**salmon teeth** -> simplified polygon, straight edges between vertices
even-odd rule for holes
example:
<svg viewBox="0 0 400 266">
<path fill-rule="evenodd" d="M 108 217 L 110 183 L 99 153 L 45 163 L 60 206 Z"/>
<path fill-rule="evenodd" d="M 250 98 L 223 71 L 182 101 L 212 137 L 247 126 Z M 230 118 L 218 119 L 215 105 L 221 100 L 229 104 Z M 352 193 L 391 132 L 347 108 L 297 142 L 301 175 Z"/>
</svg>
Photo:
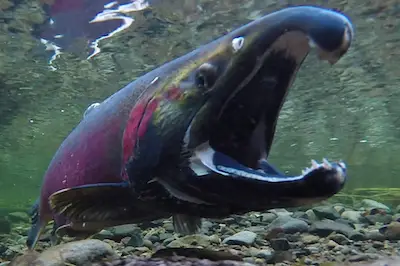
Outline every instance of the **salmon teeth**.
<svg viewBox="0 0 400 266">
<path fill-rule="evenodd" d="M 330 162 L 325 158 L 323 158 L 323 167 L 329 170 L 332 169 L 332 166 Z"/>
<path fill-rule="evenodd" d="M 303 170 L 302 171 L 302 175 L 306 175 L 308 173 L 313 169 L 308 167 L 307 167 Z"/>
<path fill-rule="evenodd" d="M 319 165 L 315 160 L 311 160 L 312 168 L 310 169 L 316 169 L 320 166 Z"/>
</svg>

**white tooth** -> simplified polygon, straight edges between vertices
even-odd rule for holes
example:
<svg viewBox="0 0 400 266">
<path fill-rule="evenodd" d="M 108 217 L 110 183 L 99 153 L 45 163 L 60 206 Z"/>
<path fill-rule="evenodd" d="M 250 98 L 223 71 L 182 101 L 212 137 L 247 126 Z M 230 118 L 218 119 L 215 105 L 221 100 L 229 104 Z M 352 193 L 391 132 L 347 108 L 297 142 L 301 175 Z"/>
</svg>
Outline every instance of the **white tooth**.
<svg viewBox="0 0 400 266">
<path fill-rule="evenodd" d="M 307 173 L 306 170 L 302 170 L 302 175 L 305 175 Z"/>
<path fill-rule="evenodd" d="M 328 165 L 332 165 L 331 164 L 326 158 L 323 158 L 323 162 Z"/>
<path fill-rule="evenodd" d="M 344 162 L 340 161 L 338 164 L 342 169 L 346 169 L 346 166 Z"/>
<path fill-rule="evenodd" d="M 315 160 L 311 160 L 312 168 L 313 169 L 315 169 L 319 167 L 319 165 Z"/>
<path fill-rule="evenodd" d="M 323 158 L 323 166 L 327 169 L 332 169 L 332 166 L 327 159 Z"/>
</svg>

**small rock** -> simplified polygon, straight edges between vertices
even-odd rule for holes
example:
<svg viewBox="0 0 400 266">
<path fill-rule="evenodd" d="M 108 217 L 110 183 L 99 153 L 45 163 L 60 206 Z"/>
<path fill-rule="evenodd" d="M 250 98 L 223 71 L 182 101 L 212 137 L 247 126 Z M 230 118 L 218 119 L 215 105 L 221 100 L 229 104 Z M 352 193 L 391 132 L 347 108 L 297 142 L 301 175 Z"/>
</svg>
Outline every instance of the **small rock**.
<svg viewBox="0 0 400 266">
<path fill-rule="evenodd" d="M 254 254 L 255 257 L 264 259 L 267 263 L 272 260 L 275 254 L 273 250 L 261 249 L 263 250 L 260 250 Z"/>
<path fill-rule="evenodd" d="M 353 236 L 356 232 L 353 228 L 345 224 L 329 220 L 324 220 L 320 221 L 317 221 L 312 224 L 310 228 L 310 233 L 312 233 L 317 235 L 321 237 L 326 237 L 330 234 L 334 232 L 340 233 L 348 237 Z"/>
<path fill-rule="evenodd" d="M 384 243 L 380 241 L 374 241 L 372 244 L 373 247 L 379 249 L 383 248 L 384 247 Z"/>
<path fill-rule="evenodd" d="M 273 213 L 267 212 L 268 213 L 263 213 L 261 216 L 261 221 L 266 223 L 270 223 L 277 218 L 277 215 Z"/>
<path fill-rule="evenodd" d="M 253 232 L 257 234 L 264 233 L 266 230 L 267 229 L 263 226 L 250 226 L 252 227 L 248 227 L 247 230 L 248 231 L 249 231 Z"/>
<path fill-rule="evenodd" d="M 128 246 L 126 247 L 121 250 L 122 254 L 127 255 L 131 255 L 133 252 L 134 254 L 135 248 L 136 247 Z"/>
<path fill-rule="evenodd" d="M 356 241 L 360 241 L 365 240 L 365 235 L 362 233 L 358 231 L 354 231 L 356 230 L 353 231 L 349 234 L 346 236 L 351 240 Z"/>
<path fill-rule="evenodd" d="M 129 240 L 126 244 L 128 246 L 136 247 L 140 247 L 143 246 L 144 241 L 141 235 L 142 234 L 136 233 L 132 235 Z"/>
<path fill-rule="evenodd" d="M 342 234 L 335 233 L 331 235 L 327 238 L 331 240 L 332 240 L 341 245 L 346 245 L 350 244 L 351 241 L 344 235 Z"/>
<path fill-rule="evenodd" d="M 319 251 L 321 251 L 319 247 L 315 246 L 309 246 L 304 249 L 306 250 L 311 254 L 317 254 L 321 252 Z"/>
<path fill-rule="evenodd" d="M 329 249 L 333 249 L 337 247 L 338 245 L 339 244 L 332 240 L 329 240 L 326 245 Z"/>
<path fill-rule="evenodd" d="M 308 210 L 305 212 L 307 216 L 307 219 L 310 221 L 317 221 L 318 219 L 313 210 L 311 209 L 309 210 Z"/>
<path fill-rule="evenodd" d="M 94 239 L 104 240 L 105 239 L 112 239 L 114 235 L 113 234 L 113 233 L 107 230 L 101 230 L 101 231 L 93 236 Z"/>
<path fill-rule="evenodd" d="M 397 221 L 400 222 L 400 213 L 397 213 L 393 215 L 392 218 L 393 221 Z"/>
<path fill-rule="evenodd" d="M 275 239 L 271 239 L 270 242 L 272 248 L 276 251 L 286 251 L 290 249 L 290 245 L 289 241 L 285 238 L 279 238 Z"/>
<path fill-rule="evenodd" d="M 392 220 L 392 216 L 388 214 L 377 214 L 373 215 L 366 215 L 364 218 L 367 220 L 369 224 L 374 225 L 378 223 L 383 224 L 389 224 Z"/>
<path fill-rule="evenodd" d="M 67 263 L 75 265 L 89 265 L 92 263 L 100 261 L 104 259 L 117 259 L 118 257 L 110 245 L 106 243 L 96 239 L 88 239 L 86 240 L 76 241 L 54 246 L 46 250 L 42 253 L 39 256 L 34 262 L 37 263 L 33 265 L 54 266 L 62 266 Z"/>
<path fill-rule="evenodd" d="M 335 220 L 335 222 L 344 224 L 351 227 L 351 228 L 356 229 L 356 225 L 354 224 L 350 221 L 349 220 L 340 218 L 340 219 Z"/>
<path fill-rule="evenodd" d="M 307 245 L 312 244 L 318 243 L 320 239 L 318 236 L 312 235 L 306 234 L 308 235 L 302 235 L 301 240 L 303 243 Z"/>
<path fill-rule="evenodd" d="M 400 238 L 400 222 L 391 222 L 390 224 L 383 226 L 380 228 L 379 229 L 379 233 L 383 235 L 386 239 L 393 240 L 399 240 Z"/>
<path fill-rule="evenodd" d="M 351 248 L 348 246 L 342 246 L 341 251 L 340 250 L 341 254 L 346 255 L 350 254 L 351 252 Z"/>
<path fill-rule="evenodd" d="M 341 217 L 339 213 L 337 212 L 333 206 L 319 206 L 321 207 L 316 207 L 312 209 L 318 219 L 322 220 L 325 219 L 335 220 L 340 218 Z"/>
<path fill-rule="evenodd" d="M 186 248 L 190 247 L 190 245 L 182 242 L 180 239 L 175 239 L 177 240 L 173 240 L 168 243 L 164 243 L 164 245 L 165 245 L 169 248 L 184 248 L 182 247 Z"/>
<path fill-rule="evenodd" d="M 212 243 L 217 244 L 221 244 L 221 239 L 217 234 L 213 234 L 215 235 L 211 235 L 209 238 L 209 241 Z"/>
<path fill-rule="evenodd" d="M 153 247 L 153 243 L 149 240 L 145 239 L 147 240 L 143 240 L 143 246 L 147 247 L 151 249 Z"/>
<path fill-rule="evenodd" d="M 290 262 L 294 261 L 295 257 L 292 252 L 288 251 L 277 251 L 276 253 L 275 251 L 274 257 L 267 263 L 276 264 L 283 262 Z"/>
<path fill-rule="evenodd" d="M 375 254 L 371 254 L 365 253 L 363 254 L 359 254 L 351 256 L 348 259 L 349 262 L 354 262 L 367 261 L 373 259 L 378 259 L 379 257 L 379 256 Z"/>
<path fill-rule="evenodd" d="M 172 239 L 170 238 L 174 239 L 172 234 L 170 233 L 161 233 L 157 236 L 156 234 L 155 237 L 158 237 L 159 242 L 160 241 L 164 241 L 168 239 Z"/>
<path fill-rule="evenodd" d="M 112 234 L 113 232 L 113 238 L 122 238 L 130 236 L 141 233 L 141 229 L 136 226 L 137 225 L 129 224 L 125 224 L 127 225 L 122 225 L 113 227 L 107 230 L 109 230 Z"/>
<path fill-rule="evenodd" d="M 179 241 L 183 243 L 185 247 L 186 246 L 196 246 L 207 247 L 211 245 L 210 243 L 211 243 L 210 237 L 205 235 L 199 234 L 195 234 L 193 235 L 189 235 L 185 236 L 173 241 Z"/>
<path fill-rule="evenodd" d="M 363 218 L 360 212 L 359 211 L 355 211 L 349 210 L 348 211 L 344 211 L 341 215 L 341 217 L 350 221 L 354 223 L 360 223 L 360 222 Z"/>
<path fill-rule="evenodd" d="M 243 260 L 245 263 L 250 263 L 248 264 L 254 265 L 255 261 L 255 258 L 251 257 L 244 257 Z"/>
<path fill-rule="evenodd" d="M 308 217 L 306 213 L 302 211 L 295 211 L 292 216 L 294 218 L 299 218 L 305 220 L 303 219 L 308 219 Z"/>
<path fill-rule="evenodd" d="M 289 234 L 293 234 L 299 232 L 304 232 L 308 231 L 309 227 L 309 225 L 303 220 L 298 219 L 290 217 L 291 216 L 281 216 L 277 218 L 267 227 L 267 232 L 276 230 L 280 230 L 284 233 Z"/>
<path fill-rule="evenodd" d="M 273 209 L 269 210 L 269 212 L 275 214 L 279 217 L 280 216 L 289 216 L 293 215 L 293 213 L 286 210 L 287 209 L 280 208 L 276 208 L 278 209 Z"/>
<path fill-rule="evenodd" d="M 310 250 L 308 249 L 296 249 L 298 250 L 293 250 L 292 253 L 295 257 L 300 258 L 306 256 L 308 256 L 312 254 Z"/>
<path fill-rule="evenodd" d="M 255 241 L 257 235 L 253 232 L 249 231 L 242 231 L 240 232 L 235 234 L 231 236 L 224 239 L 222 243 L 230 245 L 252 245 Z"/>
<path fill-rule="evenodd" d="M 335 205 L 334 208 L 341 216 L 342 214 L 346 209 L 344 206 L 339 205 Z"/>
<path fill-rule="evenodd" d="M 383 209 L 385 210 L 389 213 L 391 213 L 391 209 L 387 206 L 379 202 L 369 199 L 364 199 L 363 201 L 362 199 L 361 205 L 366 208 L 374 208 Z"/>
</svg>

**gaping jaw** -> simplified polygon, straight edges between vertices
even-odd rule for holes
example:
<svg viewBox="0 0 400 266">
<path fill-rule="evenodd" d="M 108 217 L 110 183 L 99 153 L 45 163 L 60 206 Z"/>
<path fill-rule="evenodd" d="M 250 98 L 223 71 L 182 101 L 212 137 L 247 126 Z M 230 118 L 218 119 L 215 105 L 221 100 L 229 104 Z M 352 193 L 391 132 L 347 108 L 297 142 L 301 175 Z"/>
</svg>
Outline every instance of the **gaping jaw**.
<svg viewBox="0 0 400 266">
<path fill-rule="evenodd" d="M 262 54 L 257 59 L 257 63 L 253 66 L 250 64 L 245 67 L 251 70 L 247 76 L 237 87 L 233 94 L 230 96 L 222 107 L 213 126 L 213 131 L 210 138 L 210 146 L 216 150 L 225 154 L 248 167 L 257 169 L 259 160 L 267 157 L 273 140 L 277 120 L 280 111 L 290 87 L 300 66 L 310 50 L 308 37 L 301 32 L 295 31 L 286 33 L 280 37 Z"/>
<path fill-rule="evenodd" d="M 289 14 L 281 22 L 286 25 L 271 32 L 264 33 L 256 37 L 250 35 L 249 40 L 250 44 L 246 47 L 247 31 L 237 32 L 231 40 L 232 46 L 240 53 L 240 49 L 244 50 L 242 55 L 238 56 L 234 61 L 235 66 L 228 69 L 224 76 L 216 84 L 230 89 L 230 94 L 221 105 L 221 95 L 217 95 L 209 102 L 215 102 L 220 104 L 209 117 L 210 122 L 208 126 L 208 138 L 195 138 L 196 140 L 203 139 L 201 143 L 197 142 L 191 161 L 191 168 L 199 177 L 217 173 L 223 176 L 237 176 L 271 183 L 271 189 L 281 182 L 286 191 L 290 191 L 292 186 L 302 190 L 304 175 L 292 177 L 273 176 L 260 170 L 260 162 L 266 159 L 270 150 L 278 117 L 288 91 L 294 80 L 297 72 L 302 63 L 312 48 L 316 49 L 319 58 L 334 64 L 349 48 L 353 35 L 353 30 L 349 21 L 340 14 L 325 10 L 314 17 L 306 12 L 308 7 L 303 10 L 299 13 Z M 342 188 L 344 181 L 341 175 L 332 174 L 334 183 L 327 179 L 331 189 L 326 191 L 310 191 L 309 195 L 297 195 L 310 198 L 327 197 L 336 193 Z M 298 24 L 294 25 L 289 22 L 299 22 L 304 14 L 307 19 L 312 18 L 315 25 L 310 26 L 306 20 L 304 25 Z M 189 130 L 187 139 L 194 137 Z M 339 172 L 341 166 L 337 165 Z M 219 88 L 214 88 L 217 93 Z"/>
<path fill-rule="evenodd" d="M 254 210 L 276 206 L 294 206 L 306 201 L 318 200 L 332 196 L 341 189 L 345 181 L 344 175 L 336 173 L 344 172 L 340 164 L 315 169 L 308 174 L 289 177 L 264 167 L 273 139 L 278 117 L 286 96 L 300 66 L 312 48 L 316 48 L 319 57 L 333 64 L 348 50 L 353 36 L 353 30 L 350 22 L 343 15 L 329 10 L 312 7 L 294 7 L 275 12 L 238 29 L 198 50 L 195 54 L 199 60 L 189 61 L 196 63 L 196 69 L 190 77 L 206 96 L 197 107 L 186 106 L 188 110 L 194 110 L 193 115 L 184 126 L 185 136 L 181 135 L 183 139 L 179 155 L 179 174 L 173 170 L 171 175 L 165 175 L 165 167 L 160 168 L 161 173 L 156 179 L 173 199 L 181 200 L 179 206 L 182 210 L 182 202 L 205 206 L 227 206 L 238 211 L 247 210 L 243 204 Z M 167 159 L 166 163 L 170 165 L 172 156 L 162 156 Z M 176 149 L 176 142 L 169 142 L 174 146 L 166 150 Z M 242 197 L 232 198 L 234 194 Z"/>
</svg>

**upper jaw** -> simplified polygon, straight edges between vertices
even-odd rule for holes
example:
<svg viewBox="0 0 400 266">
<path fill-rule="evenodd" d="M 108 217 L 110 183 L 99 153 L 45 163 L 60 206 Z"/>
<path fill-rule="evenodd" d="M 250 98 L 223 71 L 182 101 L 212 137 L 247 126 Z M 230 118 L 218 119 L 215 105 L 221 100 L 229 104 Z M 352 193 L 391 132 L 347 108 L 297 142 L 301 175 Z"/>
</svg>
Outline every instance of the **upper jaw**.
<svg viewBox="0 0 400 266">
<path fill-rule="evenodd" d="M 288 91 L 294 80 L 297 72 L 303 61 L 312 48 L 316 49 L 319 59 L 335 64 L 348 50 L 354 35 L 354 31 L 350 22 L 347 18 L 340 14 L 311 7 L 296 7 L 274 13 L 235 31 L 224 38 L 224 44 L 231 42 L 234 48 L 234 40 L 242 39 L 243 45 L 232 54 L 234 64 L 228 65 L 225 77 L 220 78 L 216 85 L 219 91 L 216 96 L 224 99 L 222 104 L 210 116 L 208 129 L 211 133 L 206 138 L 200 139 L 194 147 L 202 145 L 208 140 L 211 147 L 232 157 L 246 166 L 256 168 L 259 160 L 268 156 L 275 130 L 276 122 Z M 248 109 L 239 110 L 241 104 L 247 97 L 256 103 L 260 98 L 264 99 L 258 112 L 253 105 Z M 250 143 L 262 145 L 261 149 L 255 145 L 253 150 L 246 148 Z M 264 130 L 263 139 L 256 133 Z M 254 115 L 250 114 L 246 117 L 247 110 L 252 110 Z M 324 20 L 319 26 L 315 19 Z M 240 135 L 243 136 L 241 140 L 234 139 Z M 257 121 L 250 125 L 248 121 Z M 234 110 L 238 112 L 232 116 Z M 325 42 L 328 38 L 331 42 Z M 263 125 L 264 129 L 258 129 Z"/>
<path fill-rule="evenodd" d="M 295 190 L 288 192 L 290 188 L 310 189 L 310 195 L 304 200 L 312 200 L 328 197 L 340 190 L 345 180 L 333 179 L 332 190 L 320 195 L 312 189 L 330 179 L 324 174 L 320 180 L 306 179 L 311 181 L 304 188 L 305 174 L 290 178 L 272 177 L 258 169 L 259 161 L 268 156 L 275 130 L 276 122 L 288 91 L 298 70 L 311 48 L 316 48 L 320 58 L 334 64 L 348 50 L 353 36 L 353 30 L 349 21 L 336 14 L 329 13 L 321 17 L 313 12 L 321 12 L 321 10 L 307 7 L 281 11 L 231 33 L 216 42 L 231 46 L 235 50 L 231 64 L 226 64 L 227 69 L 217 81 L 210 99 L 212 106 L 201 115 L 196 115 L 186 133 L 185 142 L 186 148 L 192 152 L 192 156 L 189 160 L 190 167 L 198 178 L 214 176 L 237 176 L 248 185 L 249 191 L 262 184 L 264 194 L 272 188 L 276 188 L 279 193 L 274 196 L 263 196 L 264 206 L 273 205 L 273 200 L 277 200 L 279 205 L 287 199 L 288 205 L 295 205 L 291 197 Z M 258 151 L 245 149 L 250 140 L 263 146 Z M 234 100 L 242 101 L 249 100 L 248 108 L 241 110 Z M 325 36 L 335 35 L 335 45 L 324 42 Z M 239 37 L 243 39 L 244 45 L 234 47 Z M 235 183 L 237 189 L 237 179 L 231 178 L 226 181 Z M 252 160 L 248 162 L 249 152 L 255 154 Z M 254 134 L 259 126 L 261 134 Z M 239 137 L 239 140 L 232 140 L 232 137 Z M 224 192 L 222 187 L 220 193 L 232 193 Z M 253 102 L 259 100 L 258 105 Z M 296 199 L 302 198 L 300 194 Z M 324 20 L 319 24 L 319 19 Z M 225 161 L 221 160 L 221 155 Z"/>
</svg>

